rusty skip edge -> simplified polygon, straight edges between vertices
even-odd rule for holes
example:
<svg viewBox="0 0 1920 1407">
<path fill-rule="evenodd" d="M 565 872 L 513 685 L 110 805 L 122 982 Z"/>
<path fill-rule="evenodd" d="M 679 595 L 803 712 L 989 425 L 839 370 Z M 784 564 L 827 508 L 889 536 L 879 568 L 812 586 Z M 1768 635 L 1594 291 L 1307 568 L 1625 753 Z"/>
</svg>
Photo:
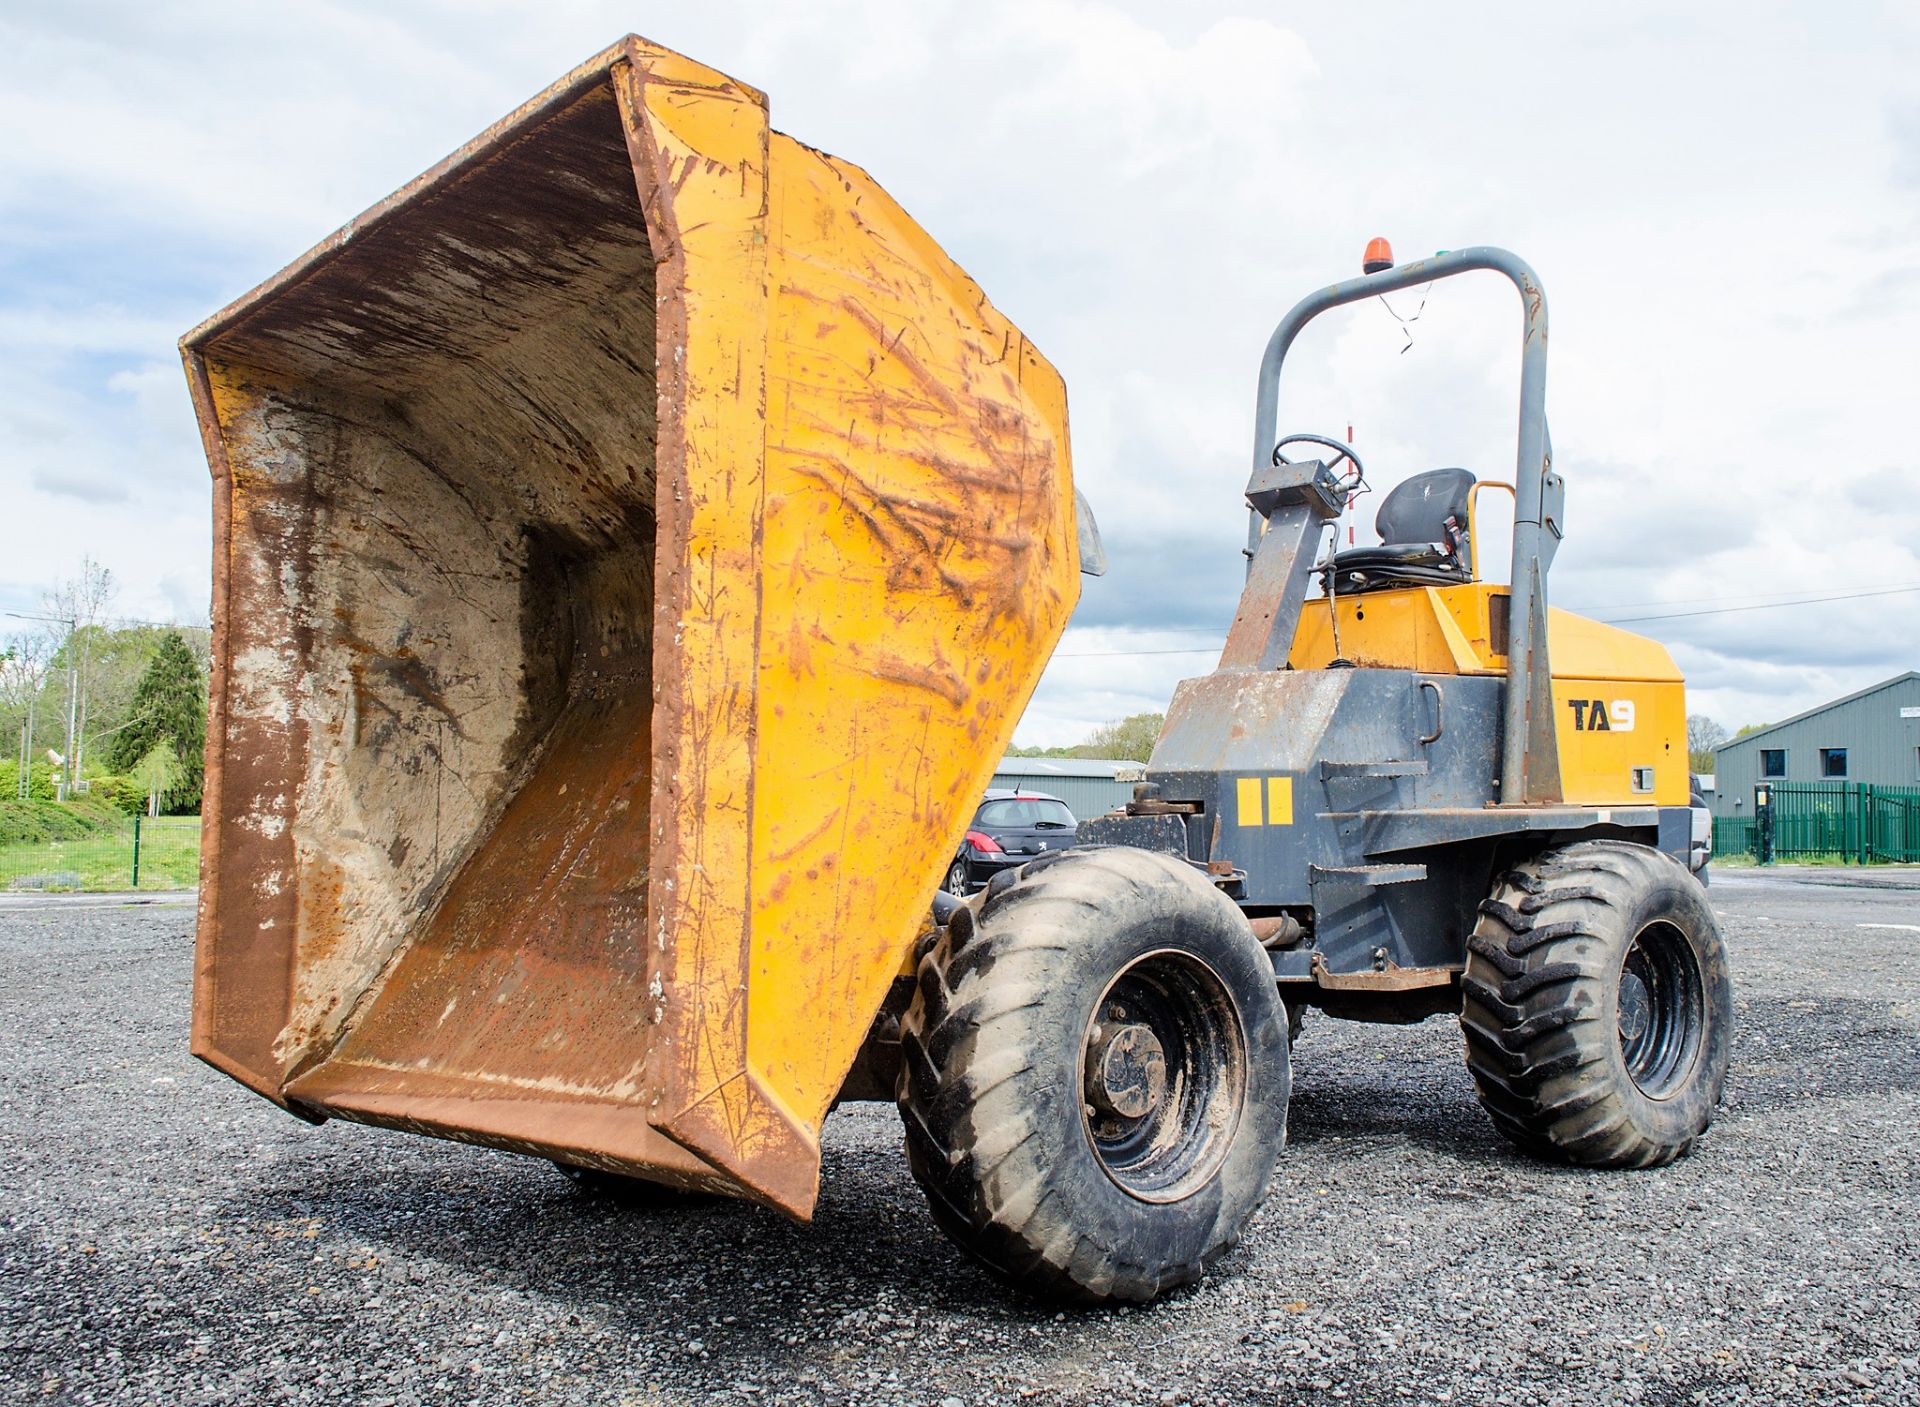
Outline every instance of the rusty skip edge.
<svg viewBox="0 0 1920 1407">
<path fill-rule="evenodd" d="M 594 88 L 610 82 L 616 64 L 637 63 L 649 41 L 631 33 L 578 66 L 423 173 L 342 226 L 274 274 L 184 334 L 178 342 L 192 380 L 196 354 L 218 337 L 240 327 L 255 310 L 304 280 L 345 250 L 357 237 L 374 230 L 505 147 Z M 204 436 L 212 422 L 211 398 L 204 398 L 196 384 L 195 401 Z M 765 93 L 730 76 L 730 81 L 765 107 Z"/>
<path fill-rule="evenodd" d="M 212 568 L 213 649 L 210 665 L 205 792 L 209 798 L 221 795 L 230 683 L 228 642 L 232 583 L 232 470 L 218 418 L 205 353 L 210 343 L 245 324 L 249 317 L 326 266 L 362 234 L 378 228 L 481 163 L 594 88 L 611 82 L 615 65 L 634 62 L 646 41 L 631 33 L 579 65 L 404 186 L 326 237 L 286 266 L 184 334 L 178 344 L 212 482 L 212 512 L 216 537 Z M 300 1117 L 318 1124 L 326 1115 L 287 1099 L 280 1088 L 263 1082 L 221 1054 L 212 1038 L 213 985 L 217 978 L 211 945 L 196 944 L 192 1047 L 195 1056 Z M 216 806 L 203 813 L 197 929 L 204 933 L 217 927 L 224 865 L 223 836 Z M 765 103 L 765 94 L 742 83 L 740 87 Z"/>
<path fill-rule="evenodd" d="M 602 86 L 617 87 L 620 69 L 643 70 L 647 41 L 630 34 L 585 61 L 407 184 L 345 224 L 265 280 L 184 334 L 178 344 L 211 478 L 215 544 L 212 567 L 213 652 L 210 664 L 206 791 L 210 799 L 223 794 L 233 684 L 229 645 L 235 609 L 234 591 L 233 468 L 216 404 L 207 357 L 222 338 L 244 328 L 254 316 L 319 273 L 362 237 L 405 215 Z M 214 1031 L 220 972 L 213 943 L 196 942 L 191 1047 L 196 1057 L 300 1118 L 317 1125 L 332 1114 L 451 1139 L 548 1154 L 562 1147 L 473 1133 L 451 1121 L 402 1115 L 368 1117 L 350 1110 L 324 1110 L 288 1096 L 286 1086 L 224 1053 Z M 217 804 L 203 814 L 200 886 L 196 920 L 201 935 L 218 931 L 224 883 L 246 869 L 248 840 L 223 827 Z M 723 1182 L 660 1168 L 665 1180 L 746 1197 L 803 1220 L 811 1212 L 812 1187 L 759 1187 L 729 1171 Z M 765 109 L 765 93 L 731 78 L 732 86 Z M 298 955 L 290 944 L 284 962 L 291 973 Z M 305 730 L 297 715 L 290 723 L 295 734 Z M 607 1160 L 586 1155 L 580 1161 L 600 1164 Z M 645 201 L 645 190 L 636 184 L 635 199 Z"/>
</svg>

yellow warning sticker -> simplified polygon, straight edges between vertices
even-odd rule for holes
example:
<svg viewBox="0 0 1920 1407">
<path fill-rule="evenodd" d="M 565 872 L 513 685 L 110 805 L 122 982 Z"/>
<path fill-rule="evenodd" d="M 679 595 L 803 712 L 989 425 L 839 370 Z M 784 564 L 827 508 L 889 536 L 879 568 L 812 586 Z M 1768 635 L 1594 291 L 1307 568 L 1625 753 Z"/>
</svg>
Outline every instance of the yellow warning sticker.
<svg viewBox="0 0 1920 1407">
<path fill-rule="evenodd" d="M 1291 777 L 1282 776 L 1267 778 L 1267 812 L 1268 824 L 1279 826 L 1291 825 L 1293 821 L 1293 803 Z"/>
<path fill-rule="evenodd" d="M 1237 781 L 1238 821 L 1239 826 L 1261 826 L 1263 822 L 1261 779 L 1242 777 Z"/>
<path fill-rule="evenodd" d="M 1240 826 L 1289 825 L 1293 824 L 1292 778 L 1281 776 L 1268 778 L 1264 779 L 1255 777 L 1237 778 L 1237 821 Z"/>
</svg>

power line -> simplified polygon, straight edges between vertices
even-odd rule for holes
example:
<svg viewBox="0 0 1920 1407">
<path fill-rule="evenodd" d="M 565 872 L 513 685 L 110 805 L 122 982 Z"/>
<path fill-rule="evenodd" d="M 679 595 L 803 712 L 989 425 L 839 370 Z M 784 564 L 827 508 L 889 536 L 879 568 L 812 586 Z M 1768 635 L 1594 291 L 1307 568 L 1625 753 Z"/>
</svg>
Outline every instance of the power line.
<svg viewBox="0 0 1920 1407">
<path fill-rule="evenodd" d="M 1790 600 L 1600 620 L 1604 624 L 1626 624 L 1730 614 L 1920 592 L 1920 584 L 1909 585 Z M 1140 657 L 1211 654 L 1221 649 L 1224 642 L 1202 647 L 1131 650 L 1078 651 L 1055 654 L 1055 659 Z M 1739 600 L 1744 598 L 1733 597 L 1724 599 Z"/>
<path fill-rule="evenodd" d="M 1564 608 L 1575 612 L 1598 611 L 1644 607 L 1662 607 L 1781 601 L 1781 598 L 1799 596 L 1800 592 L 1789 591 L 1772 593 L 1742 593 L 1734 595 L 1696 598 L 1672 598 L 1654 601 L 1572 606 Z M 1861 585 L 1857 593 L 1891 592 L 1920 589 L 1920 583 Z M 1783 604 L 1800 604 L 1796 601 L 1782 601 Z"/>
<path fill-rule="evenodd" d="M 1869 591 L 1860 591 L 1788 601 L 1779 601 L 1760 604 L 1622 618 L 1601 622 L 1609 624 L 1633 623 L 1774 609 L 1810 604 L 1818 604 L 1908 593 L 1920 591 L 1920 584 Z"/>
<path fill-rule="evenodd" d="M 1565 610 L 1633 610 L 1637 607 L 1714 607 L 1728 603 L 1744 603 L 1748 601 L 1779 601 L 1784 597 L 1798 597 L 1800 591 L 1742 591 L 1729 597 L 1668 597 L 1667 601 L 1614 601 L 1602 607 L 1566 607 Z M 1920 582 L 1878 582 L 1860 587 L 1860 591 L 1909 591 L 1920 588 Z M 1790 601 L 1785 605 L 1796 605 Z"/>
</svg>

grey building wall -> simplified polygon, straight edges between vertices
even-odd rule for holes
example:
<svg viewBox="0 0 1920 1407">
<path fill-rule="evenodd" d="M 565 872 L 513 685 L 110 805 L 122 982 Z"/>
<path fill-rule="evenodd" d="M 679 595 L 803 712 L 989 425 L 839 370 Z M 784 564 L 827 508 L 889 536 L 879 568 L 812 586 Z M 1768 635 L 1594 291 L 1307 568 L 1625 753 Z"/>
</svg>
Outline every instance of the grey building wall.
<svg viewBox="0 0 1920 1407">
<path fill-rule="evenodd" d="M 1132 799 L 1134 782 L 1144 776 L 1144 764 L 1123 759 L 1004 758 L 989 784 L 991 788 L 1039 791 L 1062 799 L 1079 820 L 1103 814 Z"/>
<path fill-rule="evenodd" d="M 1910 672 L 1721 746 L 1716 751 L 1716 787 L 1710 802 L 1716 816 L 1751 816 L 1754 785 L 1761 780 L 1761 750 L 1785 751 L 1785 777 L 1773 779 L 1794 782 L 1836 781 L 1822 774 L 1821 749 L 1836 747 L 1848 749 L 1846 781 L 1881 785 L 1920 786 L 1920 672 Z"/>
</svg>

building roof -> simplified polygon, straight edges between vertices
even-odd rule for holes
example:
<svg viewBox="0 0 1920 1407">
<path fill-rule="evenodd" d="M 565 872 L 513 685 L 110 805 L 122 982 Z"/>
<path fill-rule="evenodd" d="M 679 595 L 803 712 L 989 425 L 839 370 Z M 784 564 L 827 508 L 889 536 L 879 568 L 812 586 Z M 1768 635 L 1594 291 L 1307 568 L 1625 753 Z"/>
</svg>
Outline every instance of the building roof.
<svg viewBox="0 0 1920 1407">
<path fill-rule="evenodd" d="M 1776 723 L 1718 745 L 1714 750 L 1716 755 L 1733 747 L 1746 745 L 1764 738 L 1769 734 L 1844 705 L 1910 681 L 1920 681 L 1920 671 L 1910 671 L 1815 707 Z"/>
<path fill-rule="evenodd" d="M 1144 764 L 1133 760 L 1048 757 L 1019 757 L 1007 756 L 996 768 L 996 775 L 1085 777 L 1114 780 L 1117 772 L 1143 772 Z"/>
</svg>

